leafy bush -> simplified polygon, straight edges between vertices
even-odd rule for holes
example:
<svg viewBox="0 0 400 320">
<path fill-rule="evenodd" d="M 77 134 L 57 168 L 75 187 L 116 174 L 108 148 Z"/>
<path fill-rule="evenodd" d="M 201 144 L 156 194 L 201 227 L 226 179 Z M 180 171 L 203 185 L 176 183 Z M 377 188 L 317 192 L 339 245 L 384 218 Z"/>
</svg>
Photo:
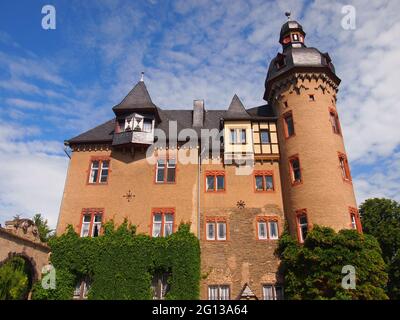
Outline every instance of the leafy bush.
<svg viewBox="0 0 400 320">
<path fill-rule="evenodd" d="M 13 257 L 2 265 L 0 268 L 0 300 L 16 300 L 25 299 L 29 290 L 29 280 L 28 275 L 26 270 L 27 268 L 26 263 L 24 259 L 20 257 Z"/>
<path fill-rule="evenodd" d="M 381 250 L 378 243 L 374 237 L 367 235 L 360 234 L 354 230 L 342 230 L 337 233 L 330 228 L 315 226 L 308 234 L 304 244 L 300 244 L 287 233 L 281 238 L 277 252 L 281 259 L 281 266 L 285 282 L 285 296 L 289 299 L 304 299 L 308 300 L 319 299 L 387 299 L 384 289 L 387 279 L 386 267 L 381 255 Z M 342 279 L 347 274 L 342 274 L 342 268 L 347 265 L 355 266 L 356 275 L 356 289 L 346 289 L 342 288 Z"/>
<path fill-rule="evenodd" d="M 378 241 L 382 250 L 383 257 L 388 266 L 389 278 L 387 288 L 387 293 L 391 299 L 400 299 L 400 204 L 393 200 L 381 198 L 367 199 L 360 207 L 360 214 L 364 232 L 373 235 Z"/>
</svg>

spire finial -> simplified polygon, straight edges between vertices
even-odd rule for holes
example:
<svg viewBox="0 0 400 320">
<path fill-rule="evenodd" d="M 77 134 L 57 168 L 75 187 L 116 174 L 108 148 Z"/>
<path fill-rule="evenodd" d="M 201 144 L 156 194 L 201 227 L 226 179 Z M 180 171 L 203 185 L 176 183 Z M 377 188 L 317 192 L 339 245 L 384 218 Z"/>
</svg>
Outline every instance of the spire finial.
<svg viewBox="0 0 400 320">
<path fill-rule="evenodd" d="M 141 72 L 141 77 L 140 81 L 143 82 L 144 82 L 144 72 Z"/>
<path fill-rule="evenodd" d="M 291 12 L 289 11 L 287 12 L 285 12 L 285 16 L 286 16 L 289 22 L 291 19 Z"/>
</svg>

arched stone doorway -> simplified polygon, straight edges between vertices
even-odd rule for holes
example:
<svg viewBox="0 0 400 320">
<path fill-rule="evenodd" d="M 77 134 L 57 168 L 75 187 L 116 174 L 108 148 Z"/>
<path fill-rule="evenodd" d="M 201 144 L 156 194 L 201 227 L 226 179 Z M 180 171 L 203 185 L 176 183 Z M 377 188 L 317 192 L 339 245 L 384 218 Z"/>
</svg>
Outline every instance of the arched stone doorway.
<svg viewBox="0 0 400 320">
<path fill-rule="evenodd" d="M 7 264 L 11 264 L 12 262 L 16 262 L 17 259 L 21 259 L 22 262 L 23 260 L 23 267 L 21 271 L 26 275 L 28 282 L 25 290 L 19 299 L 21 299 L 25 300 L 30 298 L 30 293 L 32 290 L 33 284 L 37 281 L 39 277 L 37 273 L 35 268 L 36 262 L 30 257 L 23 253 L 20 253 L 10 252 L 8 257 L 4 260 L 0 262 L 0 268 Z"/>
<path fill-rule="evenodd" d="M 15 257 L 19 257 L 24 260 L 29 282 L 29 287 L 32 288 L 32 286 L 41 276 L 41 272 L 43 267 L 48 264 L 50 249 L 47 245 L 41 242 L 38 235 L 37 230 L 30 220 L 26 219 L 18 219 L 20 220 L 6 222 L 6 228 L 0 227 L 0 267 Z"/>
</svg>

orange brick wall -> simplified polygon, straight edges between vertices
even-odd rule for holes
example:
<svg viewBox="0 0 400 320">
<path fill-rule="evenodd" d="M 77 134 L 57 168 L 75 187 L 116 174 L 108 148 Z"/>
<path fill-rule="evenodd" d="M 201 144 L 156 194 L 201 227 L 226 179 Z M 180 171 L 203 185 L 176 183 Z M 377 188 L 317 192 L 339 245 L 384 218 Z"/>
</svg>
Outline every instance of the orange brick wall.
<svg viewBox="0 0 400 320">
<path fill-rule="evenodd" d="M 321 80 L 298 80 L 297 84 L 293 84 L 280 91 L 280 99 L 274 103 L 274 107 L 279 117 L 278 128 L 281 156 L 280 171 L 281 171 L 284 206 L 290 228 L 293 235 L 297 235 L 295 211 L 301 209 L 307 209 L 308 220 L 310 225 L 317 224 L 331 227 L 336 230 L 350 228 L 350 218 L 348 206 L 357 207 L 352 184 L 343 180 L 338 158 L 338 152 L 346 153 L 342 136 L 337 134 L 333 133 L 329 112 L 330 107 L 336 108 L 334 96 L 335 90 Z M 296 186 L 291 185 L 288 158 L 296 154 L 299 156 L 303 183 Z M 294 122 L 295 136 L 286 139 L 284 133 L 282 114 L 292 110 Z M 310 101 L 309 95 L 314 94 L 315 101 Z M 319 86 L 326 86 L 325 93 Z M 294 90 L 294 86 L 298 86 L 299 90 Z M 284 102 L 288 104 L 286 108 Z"/>
</svg>

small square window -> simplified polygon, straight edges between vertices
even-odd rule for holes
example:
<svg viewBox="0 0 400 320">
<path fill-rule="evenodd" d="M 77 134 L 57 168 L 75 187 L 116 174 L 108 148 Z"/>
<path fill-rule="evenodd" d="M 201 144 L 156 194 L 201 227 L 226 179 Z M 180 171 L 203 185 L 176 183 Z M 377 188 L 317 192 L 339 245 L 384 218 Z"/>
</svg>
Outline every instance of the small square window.
<svg viewBox="0 0 400 320">
<path fill-rule="evenodd" d="M 83 209 L 83 214 L 81 227 L 80 234 L 81 237 L 96 237 L 100 235 L 101 228 L 102 224 L 102 214 L 103 214 L 102 210 L 94 209 Z"/>
<path fill-rule="evenodd" d="M 221 192 L 225 190 L 225 175 L 224 171 L 207 171 L 205 175 L 206 175 L 206 192 Z"/>
<path fill-rule="evenodd" d="M 269 144 L 270 142 L 270 138 L 269 131 L 267 130 L 260 130 L 260 139 L 262 144 Z"/>
<path fill-rule="evenodd" d="M 229 300 L 230 298 L 230 287 L 227 285 L 212 285 L 208 286 L 208 299 L 211 300 Z"/>
<path fill-rule="evenodd" d="M 214 218 L 208 218 L 206 224 L 206 239 L 210 241 L 222 241 L 226 240 L 227 236 L 227 225 L 226 221 L 218 221 L 218 219 Z"/>
<path fill-rule="evenodd" d="M 176 178 L 176 160 L 174 159 L 161 159 L 157 161 L 156 168 L 156 183 L 174 183 Z"/>
<path fill-rule="evenodd" d="M 151 235 L 152 233 L 152 237 L 166 237 L 172 234 L 173 233 L 174 217 L 174 210 L 172 209 L 154 209 L 152 213 L 153 217 L 152 226 L 151 225 L 152 230 Z"/>
<path fill-rule="evenodd" d="M 309 101 L 315 101 L 315 95 L 311 94 L 309 96 Z"/>
<path fill-rule="evenodd" d="M 254 172 L 255 182 L 255 190 L 258 191 L 273 191 L 274 189 L 273 175 L 272 171 L 256 171 Z"/>
</svg>

